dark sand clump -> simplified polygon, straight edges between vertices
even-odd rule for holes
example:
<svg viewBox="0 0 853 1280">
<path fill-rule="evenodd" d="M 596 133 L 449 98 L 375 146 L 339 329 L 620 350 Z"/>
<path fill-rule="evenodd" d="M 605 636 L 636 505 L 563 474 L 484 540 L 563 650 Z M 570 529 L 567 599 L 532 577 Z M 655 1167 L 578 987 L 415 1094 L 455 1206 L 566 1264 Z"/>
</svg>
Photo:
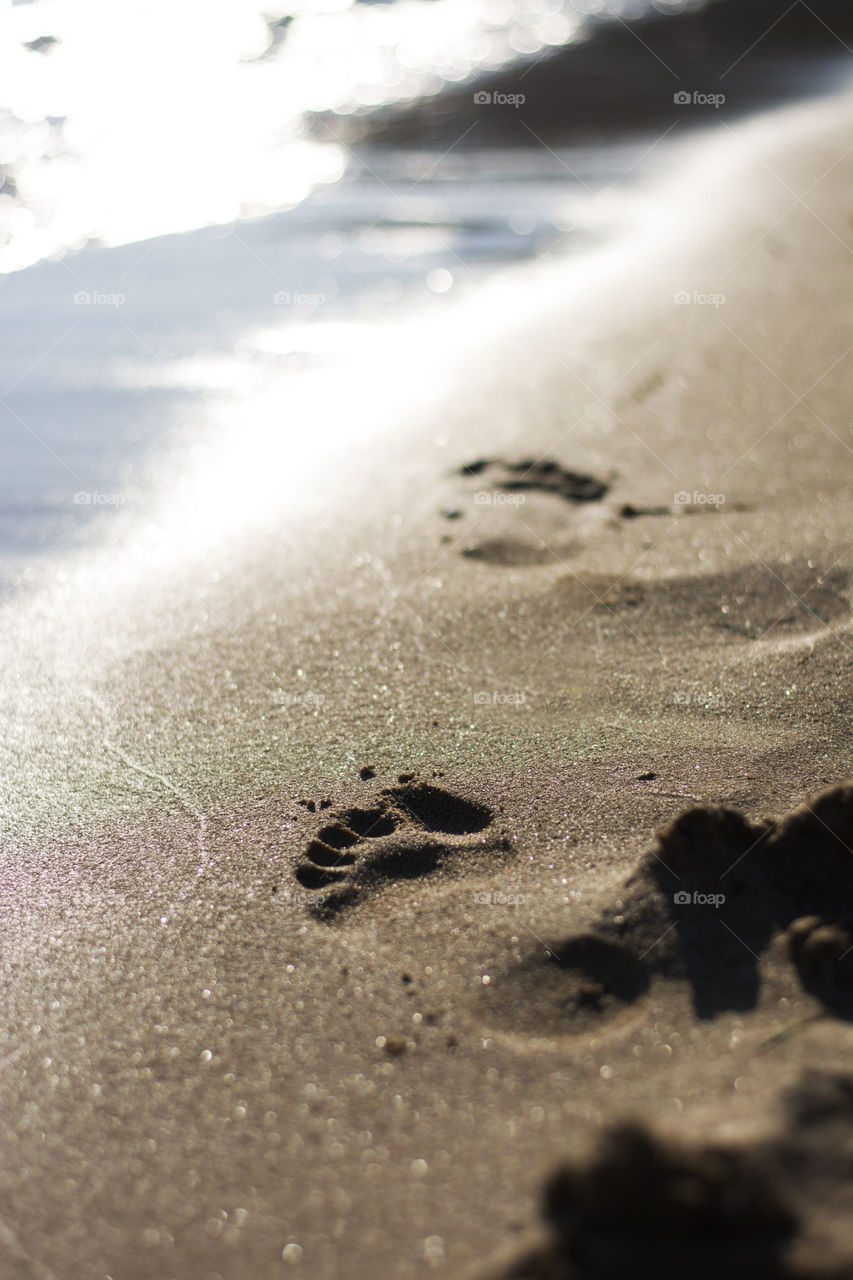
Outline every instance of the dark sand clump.
<svg viewBox="0 0 853 1280">
<path fill-rule="evenodd" d="M 853 1132 L 853 1076 L 810 1071 L 784 1096 L 778 1132 L 769 1138 L 742 1144 L 668 1140 L 638 1123 L 615 1124 L 604 1132 L 592 1153 L 553 1172 L 543 1191 L 543 1242 L 523 1255 L 480 1275 L 498 1280 L 602 1280 L 627 1274 L 639 1280 L 680 1280 L 686 1276 L 773 1280 L 841 1280 L 851 1273 L 813 1223 L 831 1180 L 849 1175 L 849 1145 Z"/>
<path fill-rule="evenodd" d="M 484 1000 L 495 1004 L 484 1016 L 519 1033 L 546 1026 L 552 1032 L 587 1033 L 643 999 L 655 983 L 681 984 L 690 994 L 697 1019 L 710 1020 L 726 1010 L 747 1011 L 757 1006 L 763 959 L 779 939 L 782 966 L 786 956 L 803 988 L 834 1016 L 853 1020 L 853 786 L 841 785 L 819 794 L 779 821 L 753 822 L 726 808 L 696 808 L 682 815 L 661 832 L 655 847 L 627 882 L 617 905 L 602 912 L 589 931 L 552 945 L 545 959 L 533 949 L 511 972 L 496 976 Z M 852 1274 L 821 1241 L 822 1198 L 843 1196 L 853 1173 L 853 1077 L 812 1071 L 785 1097 L 784 1122 L 776 1135 L 748 1146 L 696 1142 L 676 1145 L 635 1124 L 617 1124 L 605 1131 L 593 1155 L 555 1171 L 545 1188 L 543 1218 L 551 1237 L 547 1245 L 493 1273 L 505 1280 L 564 1280 L 629 1274 L 635 1277 L 729 1276 L 813 1280 Z"/>
</svg>

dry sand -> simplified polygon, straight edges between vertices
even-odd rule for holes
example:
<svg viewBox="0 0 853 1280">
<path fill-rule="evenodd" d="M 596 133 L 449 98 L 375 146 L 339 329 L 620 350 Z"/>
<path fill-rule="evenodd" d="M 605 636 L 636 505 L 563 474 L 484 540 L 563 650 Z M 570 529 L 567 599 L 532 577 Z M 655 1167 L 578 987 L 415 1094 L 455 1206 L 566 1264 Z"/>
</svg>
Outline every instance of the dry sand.
<svg viewBox="0 0 853 1280">
<path fill-rule="evenodd" d="M 241 533 L 226 508 L 182 511 L 178 486 L 156 521 L 128 529 L 125 543 L 69 565 L 63 581 L 8 603 L 2 616 L 3 911 L 0 968 L 6 994 L 0 1096 L 0 1276 L 40 1280 L 242 1280 L 446 1276 L 853 1275 L 853 1083 L 850 1030 L 853 798 L 844 790 L 780 823 L 809 796 L 849 777 L 851 672 L 850 402 L 853 197 L 847 156 L 853 102 L 843 99 L 762 119 L 700 146 L 637 239 L 532 282 L 503 317 L 463 310 L 458 355 L 415 350 L 409 404 L 373 437 L 280 475 L 281 501 Z"/>
</svg>

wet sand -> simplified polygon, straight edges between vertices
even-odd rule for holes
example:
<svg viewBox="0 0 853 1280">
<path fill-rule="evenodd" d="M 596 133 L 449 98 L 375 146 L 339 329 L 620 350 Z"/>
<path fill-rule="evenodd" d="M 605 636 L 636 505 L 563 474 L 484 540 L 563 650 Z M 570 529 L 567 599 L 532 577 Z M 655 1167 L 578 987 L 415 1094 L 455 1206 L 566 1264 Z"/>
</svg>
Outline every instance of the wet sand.
<svg viewBox="0 0 853 1280">
<path fill-rule="evenodd" d="M 539 276 L 502 311 L 484 291 L 441 346 L 411 350 L 411 382 L 390 403 L 350 396 L 355 431 L 335 448 L 241 469 L 229 454 L 192 460 L 156 509 L 129 519 L 122 543 L 69 562 L 60 581 L 10 600 L 1 614 L 4 1040 L 0 1078 L 0 1274 L 49 1280 L 461 1275 L 680 1275 L 701 1257 L 734 1275 L 850 1275 L 850 979 L 847 955 L 853 803 L 844 789 L 803 811 L 803 800 L 850 778 L 850 383 L 851 211 L 848 98 L 761 118 L 703 146 L 659 198 L 659 217 L 632 240 Z"/>
</svg>

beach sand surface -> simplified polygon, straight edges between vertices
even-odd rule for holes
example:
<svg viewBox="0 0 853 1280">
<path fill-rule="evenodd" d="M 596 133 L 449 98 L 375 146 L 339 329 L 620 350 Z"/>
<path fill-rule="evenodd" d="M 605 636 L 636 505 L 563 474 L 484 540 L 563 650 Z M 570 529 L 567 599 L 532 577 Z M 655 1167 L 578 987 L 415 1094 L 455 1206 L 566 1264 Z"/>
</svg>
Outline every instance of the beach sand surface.
<svg viewBox="0 0 853 1280">
<path fill-rule="evenodd" d="M 202 450 L 119 542 L 69 561 L 59 582 L 13 597 L 0 616 L 5 1032 L 0 1068 L 0 1275 L 46 1280 L 513 1275 L 687 1274 L 699 1255 L 733 1275 L 850 1275 L 851 986 L 846 964 L 853 798 L 838 787 L 850 777 L 851 621 L 850 429 L 853 200 L 848 154 L 853 101 L 845 97 L 756 119 L 697 144 L 637 234 L 575 262 L 530 273 L 514 291 L 463 298 L 442 342 L 404 344 L 399 370 L 377 353 L 375 379 L 332 389 L 355 425 L 330 448 L 271 451 L 243 466 L 228 446 Z M 809 796 L 830 790 L 822 802 L 784 821 Z"/>
</svg>

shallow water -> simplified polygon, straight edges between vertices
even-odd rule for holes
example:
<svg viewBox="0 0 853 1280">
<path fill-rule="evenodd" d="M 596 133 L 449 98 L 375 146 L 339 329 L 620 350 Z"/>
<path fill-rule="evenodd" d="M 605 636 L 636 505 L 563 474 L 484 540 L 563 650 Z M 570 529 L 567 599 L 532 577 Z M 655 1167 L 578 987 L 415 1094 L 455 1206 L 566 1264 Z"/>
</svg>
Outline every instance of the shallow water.
<svg viewBox="0 0 853 1280">
<path fill-rule="evenodd" d="M 597 5 L 564 4 L 559 0 L 398 0 L 390 4 L 352 3 L 348 0 L 308 0 L 275 6 L 255 0 L 218 0 L 214 13 L 200 0 L 174 5 L 165 0 L 130 0 L 118 8 L 102 0 L 40 1 L 10 8 L 0 19 L 0 170 L 7 178 L 5 199 L 0 188 L 0 270 L 10 270 L 95 238 L 111 245 L 294 206 L 320 183 L 337 180 L 349 167 L 346 149 L 305 133 L 305 113 L 328 111 L 339 113 L 420 99 L 502 67 L 529 65 L 605 20 Z M 613 8 L 622 16 L 639 16 L 653 8 L 646 0 L 626 0 Z M 675 0 L 666 10 L 684 9 L 686 0 Z"/>
<path fill-rule="evenodd" d="M 37 576 L 47 560 L 72 550 L 89 528 L 140 509 L 158 483 L 157 460 L 179 439 L 215 431 L 227 406 L 240 401 L 248 418 L 250 397 L 276 393 L 283 403 L 302 397 L 302 380 L 348 361 L 364 368 L 366 354 L 391 346 L 391 336 L 502 271 L 512 276 L 540 257 L 579 253 L 635 225 L 642 208 L 642 187 L 623 176 L 634 166 L 633 178 L 650 169 L 649 140 L 548 152 L 469 152 L 463 165 L 436 152 L 414 159 L 410 151 L 360 152 L 345 179 L 317 190 L 293 210 L 136 243 L 87 249 L 7 275 L 0 289 L 0 440 L 5 464 L 0 473 L 0 570 L 6 589 Z M 298 433 L 298 421 L 288 415 L 287 433 Z"/>
</svg>

